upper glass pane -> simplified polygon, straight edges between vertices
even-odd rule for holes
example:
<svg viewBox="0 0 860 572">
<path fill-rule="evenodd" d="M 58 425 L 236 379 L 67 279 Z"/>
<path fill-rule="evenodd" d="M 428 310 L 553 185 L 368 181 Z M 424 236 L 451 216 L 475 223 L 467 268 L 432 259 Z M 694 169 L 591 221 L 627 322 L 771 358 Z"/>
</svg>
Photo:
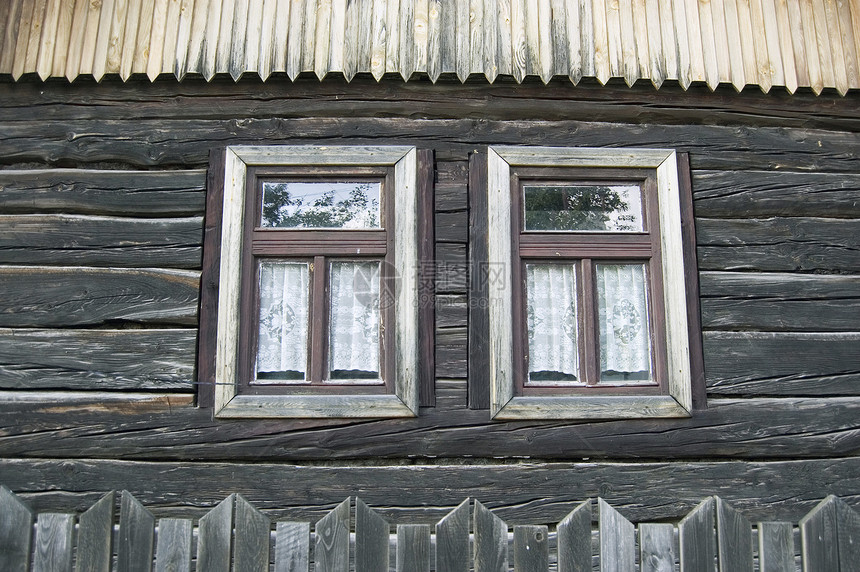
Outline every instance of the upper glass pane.
<svg viewBox="0 0 860 572">
<path fill-rule="evenodd" d="M 574 264 L 527 264 L 527 313 L 529 370 L 528 385 L 553 385 L 575 383 L 579 381 L 579 370 L 577 340 L 578 320 L 576 298 L 576 269 Z"/>
<path fill-rule="evenodd" d="M 631 184 L 618 185 L 580 184 L 531 184 L 523 186 L 525 230 L 546 231 L 636 232 L 643 232 L 642 195 L 640 186 Z"/>
<path fill-rule="evenodd" d="M 380 194 L 381 182 L 343 182 L 313 181 L 311 182 L 263 182 L 261 226 L 277 228 L 331 228 L 354 229 L 381 229 Z"/>
<path fill-rule="evenodd" d="M 256 365 L 256 383 L 279 383 L 302 382 L 306 379 L 307 347 L 309 301 L 309 264 L 300 262 L 268 261 L 260 263 L 259 271 L 260 287 L 260 301 L 257 360 Z"/>
</svg>

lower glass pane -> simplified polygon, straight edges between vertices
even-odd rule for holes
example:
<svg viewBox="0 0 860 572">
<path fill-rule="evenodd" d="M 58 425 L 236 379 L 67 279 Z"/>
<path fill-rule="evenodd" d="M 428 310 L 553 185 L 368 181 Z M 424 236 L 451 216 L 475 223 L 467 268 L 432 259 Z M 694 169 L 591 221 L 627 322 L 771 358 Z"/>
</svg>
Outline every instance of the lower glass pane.
<svg viewBox="0 0 860 572">
<path fill-rule="evenodd" d="M 651 356 L 645 264 L 596 264 L 600 357 L 600 381 L 615 384 L 635 384 L 651 381 Z"/>
<path fill-rule="evenodd" d="M 256 374 L 256 383 L 279 383 L 304 382 L 306 377 L 309 298 L 309 265 L 304 262 L 260 262 L 259 272 L 260 280 L 260 304 Z"/>
<path fill-rule="evenodd" d="M 362 383 L 381 383 L 380 366 L 380 262 L 332 262 L 330 268 L 331 299 L 329 331 L 329 372 L 328 381 L 339 383 L 357 382 Z"/>
<path fill-rule="evenodd" d="M 574 264 L 526 264 L 527 284 L 527 315 L 529 370 L 527 383 L 531 385 L 553 385 L 575 383 L 580 381 L 577 340 L 576 270 Z"/>
</svg>

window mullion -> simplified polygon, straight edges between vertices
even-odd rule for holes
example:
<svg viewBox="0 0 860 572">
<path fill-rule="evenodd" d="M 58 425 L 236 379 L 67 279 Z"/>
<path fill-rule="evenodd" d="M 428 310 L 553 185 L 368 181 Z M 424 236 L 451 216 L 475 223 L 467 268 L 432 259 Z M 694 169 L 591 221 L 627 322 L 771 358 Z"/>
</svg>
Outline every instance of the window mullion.
<svg viewBox="0 0 860 572">
<path fill-rule="evenodd" d="M 313 278 L 311 302 L 310 347 L 309 365 L 310 383 L 321 383 L 325 372 L 325 363 L 327 351 L 326 330 L 327 286 L 327 261 L 325 256 L 315 256 L 313 260 Z"/>
<path fill-rule="evenodd" d="M 592 258 L 583 258 L 581 262 L 581 274 L 579 295 L 580 299 L 580 323 L 581 331 L 578 337 L 580 350 L 583 357 L 581 368 L 586 385 L 596 385 L 599 380 L 599 353 L 597 328 L 594 271 Z"/>
</svg>

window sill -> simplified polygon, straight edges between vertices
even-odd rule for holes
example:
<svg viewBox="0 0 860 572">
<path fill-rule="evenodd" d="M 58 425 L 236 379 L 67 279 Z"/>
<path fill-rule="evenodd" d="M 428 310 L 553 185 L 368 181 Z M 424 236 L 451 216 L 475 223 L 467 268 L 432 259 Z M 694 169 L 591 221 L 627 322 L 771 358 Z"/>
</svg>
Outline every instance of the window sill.
<svg viewBox="0 0 860 572">
<path fill-rule="evenodd" d="M 493 415 L 493 420 L 554 419 L 579 420 L 641 418 L 677 418 L 690 417 L 692 413 L 671 396 L 568 396 L 546 397 L 519 396 L 512 398 Z"/>
<path fill-rule="evenodd" d="M 220 419 L 239 418 L 392 418 L 415 417 L 416 413 L 395 395 L 235 395 L 226 405 L 216 412 L 215 417 Z"/>
</svg>

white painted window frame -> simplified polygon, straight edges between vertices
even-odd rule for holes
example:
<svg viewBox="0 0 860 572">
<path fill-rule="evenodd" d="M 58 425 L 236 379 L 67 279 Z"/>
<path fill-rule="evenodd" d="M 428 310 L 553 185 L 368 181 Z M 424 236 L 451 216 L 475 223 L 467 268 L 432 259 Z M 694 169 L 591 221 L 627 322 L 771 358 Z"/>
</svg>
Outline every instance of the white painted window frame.
<svg viewBox="0 0 860 572">
<path fill-rule="evenodd" d="M 488 148 L 488 264 L 503 269 L 489 285 L 490 414 L 497 420 L 534 419 L 590 419 L 690 417 L 692 408 L 692 382 L 689 346 L 677 159 L 674 150 L 657 149 L 522 147 L 492 146 Z M 511 276 L 512 253 L 511 230 L 512 226 L 511 167 L 555 167 L 652 169 L 656 170 L 661 247 L 668 371 L 668 395 L 534 396 L 515 396 L 513 373 L 513 335 L 512 316 L 513 308 Z"/>
<path fill-rule="evenodd" d="M 216 381 L 214 414 L 216 418 L 376 418 L 418 416 L 419 406 L 418 365 L 418 247 L 417 150 L 410 146 L 231 146 L 226 149 L 223 204 L 215 368 Z M 389 231 L 394 233 L 395 304 L 394 347 L 385 350 L 394 352 L 393 394 L 373 395 L 348 394 L 344 395 L 252 395 L 239 393 L 238 364 L 240 296 L 242 287 L 241 272 L 247 170 L 248 166 L 394 166 L 394 228 Z"/>
</svg>

